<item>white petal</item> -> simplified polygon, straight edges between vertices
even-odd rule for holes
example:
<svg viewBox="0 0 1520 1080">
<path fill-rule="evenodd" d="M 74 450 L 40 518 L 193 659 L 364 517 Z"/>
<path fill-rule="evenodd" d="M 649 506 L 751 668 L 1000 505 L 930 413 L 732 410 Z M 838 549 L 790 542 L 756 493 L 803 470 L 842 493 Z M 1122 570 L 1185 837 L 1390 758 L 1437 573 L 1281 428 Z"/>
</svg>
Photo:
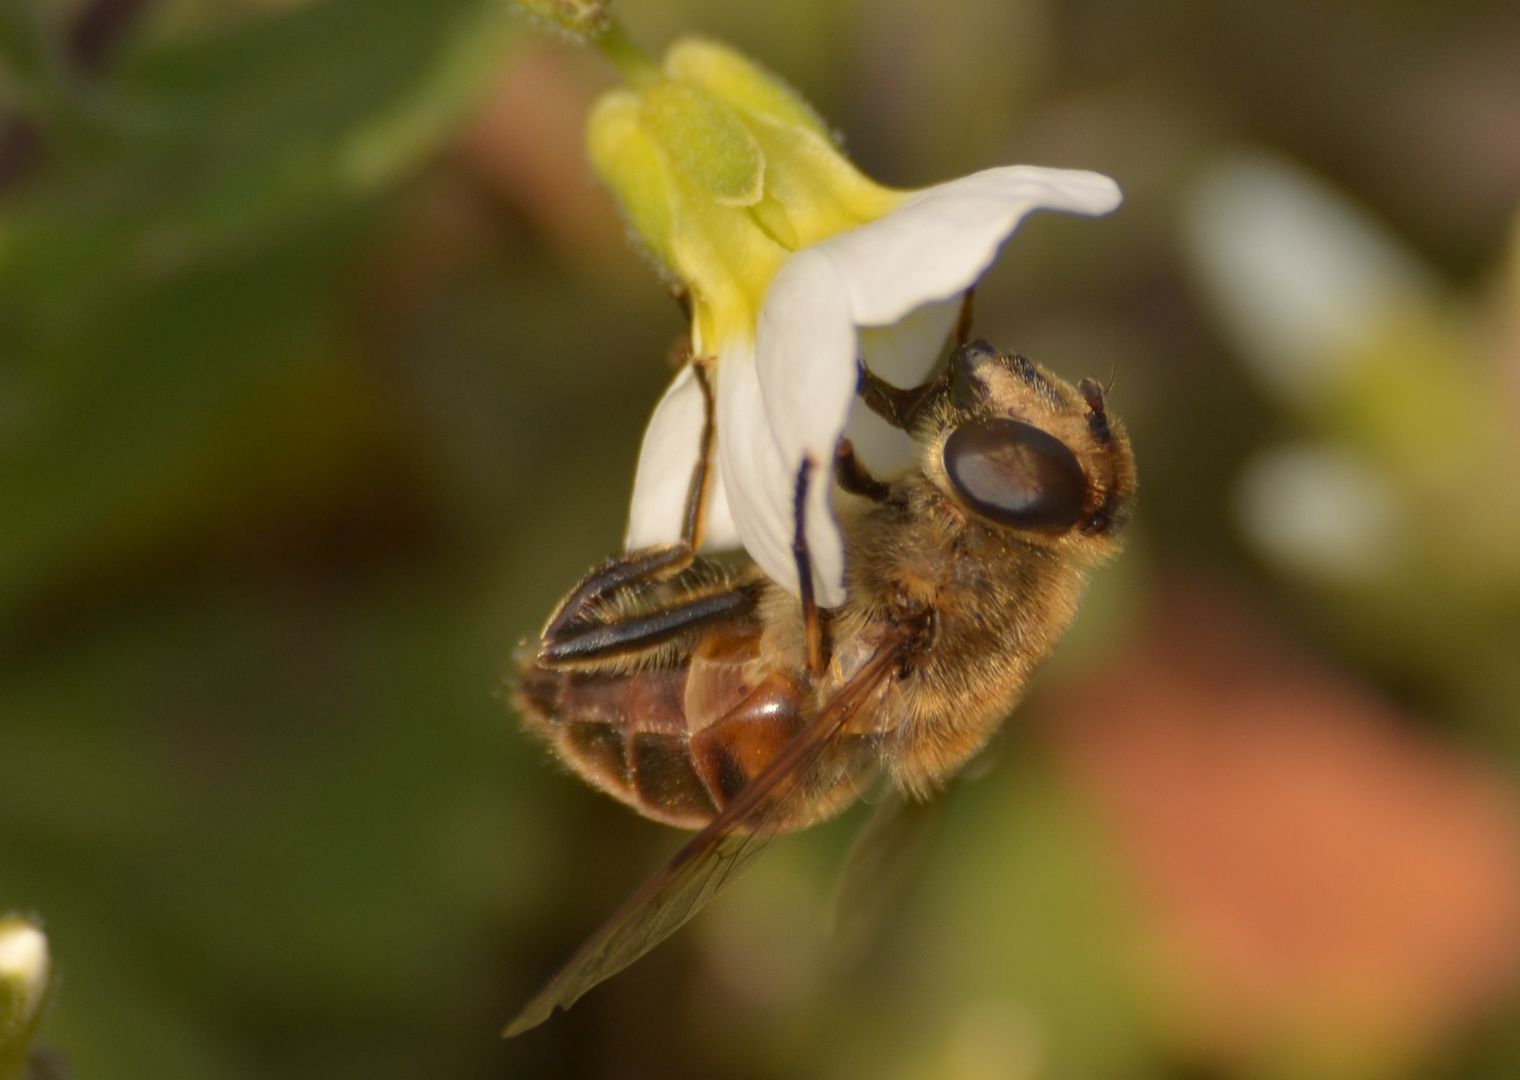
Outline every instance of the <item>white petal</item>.
<svg viewBox="0 0 1520 1080">
<path fill-rule="evenodd" d="M 811 454 L 816 462 L 831 463 L 838 437 L 844 428 L 858 384 L 856 331 L 850 317 L 848 296 L 832 264 L 816 247 L 791 255 L 772 281 L 756 328 L 755 361 L 765 414 L 784 461 L 794 478 L 805 454 Z"/>
<path fill-rule="evenodd" d="M 876 477 L 888 477 L 915 464 L 918 456 L 918 446 L 907 433 L 893 426 L 858 401 L 851 410 L 844 433 L 850 441 L 856 458 Z"/>
<path fill-rule="evenodd" d="M 854 323 L 861 326 L 886 326 L 927 302 L 950 299 L 975 282 L 992 262 L 1000 246 L 1029 212 L 1040 208 L 1099 216 L 1116 209 L 1122 197 L 1115 181 L 1098 173 L 1020 166 L 991 169 L 921 191 L 883 218 L 829 239 L 812 248 L 832 261 L 848 294 Z"/>
<path fill-rule="evenodd" d="M 921 385 L 929 375 L 959 317 L 962 297 L 923 305 L 892 326 L 860 329 L 858 347 L 861 361 L 868 370 L 893 385 L 906 388 Z M 917 448 L 911 437 L 856 401 L 851 407 L 845 433 L 852 443 L 857 457 L 876 475 L 889 475 L 910 466 L 916 458 Z"/>
<path fill-rule="evenodd" d="M 907 388 L 922 385 L 955 326 L 960 314 L 962 297 L 958 295 L 952 299 L 927 304 L 914 310 L 891 326 L 863 328 L 859 334 L 859 351 L 861 360 L 870 371 L 895 386 Z"/>
<path fill-rule="evenodd" d="M 715 454 L 710 466 L 708 501 L 701 550 L 706 551 L 730 550 L 742 547 L 742 541 L 732 519 L 720 462 Z"/>
<path fill-rule="evenodd" d="M 777 450 L 760 399 L 752 345 L 741 340 L 720 351 L 717 370 L 718 458 L 724 477 L 732 518 L 747 551 L 770 577 L 795 591 L 795 574 L 790 565 L 791 509 L 781 505 L 775 494 L 788 484 L 788 471 Z"/>
<path fill-rule="evenodd" d="M 680 541 L 687 497 L 699 453 L 705 414 L 703 395 L 691 366 L 681 370 L 658 404 L 646 430 L 640 450 L 625 541 L 628 550 Z M 737 536 L 729 516 L 720 476 L 711 476 L 704 547 L 733 546 Z"/>
<path fill-rule="evenodd" d="M 832 509 L 833 473 L 833 454 L 819 462 L 812 475 L 806 511 L 808 548 L 814 574 L 815 594 L 819 605 L 827 608 L 842 605 L 847 596 L 844 579 L 845 560 L 842 535 Z"/>
<path fill-rule="evenodd" d="M 720 353 L 717 392 L 720 466 L 725 477 L 733 523 L 747 551 L 767 575 L 795 595 L 798 591 L 796 567 L 792 546 L 795 529 L 793 503 L 797 469 L 782 453 L 763 407 L 753 345 L 739 340 Z M 842 540 L 829 505 L 832 448 L 814 476 L 808 504 L 808 539 L 815 570 L 815 588 L 820 604 L 833 607 L 844 601 Z"/>
</svg>

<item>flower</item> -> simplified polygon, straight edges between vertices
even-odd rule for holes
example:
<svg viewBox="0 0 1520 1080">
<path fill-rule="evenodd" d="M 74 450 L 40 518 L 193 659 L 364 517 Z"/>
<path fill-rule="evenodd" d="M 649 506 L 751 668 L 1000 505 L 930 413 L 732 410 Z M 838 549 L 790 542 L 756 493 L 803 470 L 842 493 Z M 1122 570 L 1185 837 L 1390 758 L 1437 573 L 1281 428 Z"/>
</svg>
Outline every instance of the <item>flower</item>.
<svg viewBox="0 0 1520 1080">
<path fill-rule="evenodd" d="M 793 504 L 799 470 L 809 460 L 825 479 L 810 485 L 806 531 L 819 603 L 834 607 L 845 598 L 843 542 L 830 505 L 829 467 L 855 398 L 859 363 L 898 385 L 914 385 L 925 377 L 956 317 L 959 296 L 988 268 L 1002 243 L 1032 209 L 1047 209 L 1094 215 L 1111 212 L 1122 198 L 1113 180 L 1095 173 L 1019 166 L 996 168 L 915 192 L 880 187 L 856 170 L 806 103 L 776 78 L 725 46 L 689 39 L 670 48 L 662 66 L 624 70 L 628 85 L 601 98 L 587 125 L 593 167 L 616 194 L 635 232 L 691 296 L 693 354 L 714 360 L 717 444 L 704 536 L 706 547 L 743 546 L 772 580 L 797 593 Z M 626 539 L 629 548 L 679 541 L 687 490 L 699 452 L 704 415 L 703 389 L 688 364 L 655 408 L 641 448 Z"/>
</svg>

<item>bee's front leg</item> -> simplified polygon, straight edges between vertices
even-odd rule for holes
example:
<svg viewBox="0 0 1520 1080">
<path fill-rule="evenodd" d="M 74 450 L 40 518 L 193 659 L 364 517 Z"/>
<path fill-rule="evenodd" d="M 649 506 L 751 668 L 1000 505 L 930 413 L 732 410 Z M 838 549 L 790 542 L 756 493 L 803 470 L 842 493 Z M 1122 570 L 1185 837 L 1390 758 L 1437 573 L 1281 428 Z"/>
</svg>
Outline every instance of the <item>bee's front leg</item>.
<svg viewBox="0 0 1520 1080">
<path fill-rule="evenodd" d="M 834 478 L 839 487 L 847 493 L 864 497 L 876 503 L 894 502 L 894 492 L 890 485 L 876 478 L 856 455 L 851 440 L 841 437 L 837 447 L 834 465 Z"/>
</svg>

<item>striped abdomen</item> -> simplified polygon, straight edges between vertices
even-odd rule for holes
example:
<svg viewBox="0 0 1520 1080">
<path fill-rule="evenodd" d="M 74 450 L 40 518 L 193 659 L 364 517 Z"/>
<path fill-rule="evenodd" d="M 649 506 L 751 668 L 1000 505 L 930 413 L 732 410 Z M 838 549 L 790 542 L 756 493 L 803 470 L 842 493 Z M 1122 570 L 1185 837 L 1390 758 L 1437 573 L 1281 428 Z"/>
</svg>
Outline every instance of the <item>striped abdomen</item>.
<svg viewBox="0 0 1520 1080">
<path fill-rule="evenodd" d="M 691 653 L 672 665 L 611 674 L 543 666 L 534 658 L 525 663 L 517 701 L 530 725 L 544 735 L 559 757 L 585 779 L 650 818 L 673 826 L 696 829 L 706 824 L 758 775 L 807 724 L 810 706 L 808 690 L 789 672 L 764 670 L 758 654 L 759 627 L 745 619 L 710 630 Z M 854 795 L 856 777 L 850 774 L 824 792 L 793 800 L 774 824 L 781 829 L 801 828 L 832 812 Z"/>
</svg>

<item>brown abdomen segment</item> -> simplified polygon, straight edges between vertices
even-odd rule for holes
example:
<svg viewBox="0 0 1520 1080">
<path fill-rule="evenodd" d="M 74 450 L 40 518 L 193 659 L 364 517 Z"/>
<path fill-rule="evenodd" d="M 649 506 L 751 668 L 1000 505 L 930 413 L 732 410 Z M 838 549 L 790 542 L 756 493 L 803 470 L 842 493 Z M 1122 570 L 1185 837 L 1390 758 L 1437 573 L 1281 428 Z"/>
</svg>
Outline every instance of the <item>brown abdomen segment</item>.
<svg viewBox="0 0 1520 1080">
<path fill-rule="evenodd" d="M 531 659 L 525 664 L 517 701 L 530 726 L 541 733 L 562 760 L 590 783 L 655 821 L 694 830 L 707 824 L 782 751 L 806 723 L 807 692 L 787 672 L 761 672 L 757 656 L 758 633 L 720 631 L 710 634 L 680 666 L 612 674 L 548 668 Z M 783 809 L 780 829 L 801 827 L 817 818 L 817 806 Z"/>
</svg>

